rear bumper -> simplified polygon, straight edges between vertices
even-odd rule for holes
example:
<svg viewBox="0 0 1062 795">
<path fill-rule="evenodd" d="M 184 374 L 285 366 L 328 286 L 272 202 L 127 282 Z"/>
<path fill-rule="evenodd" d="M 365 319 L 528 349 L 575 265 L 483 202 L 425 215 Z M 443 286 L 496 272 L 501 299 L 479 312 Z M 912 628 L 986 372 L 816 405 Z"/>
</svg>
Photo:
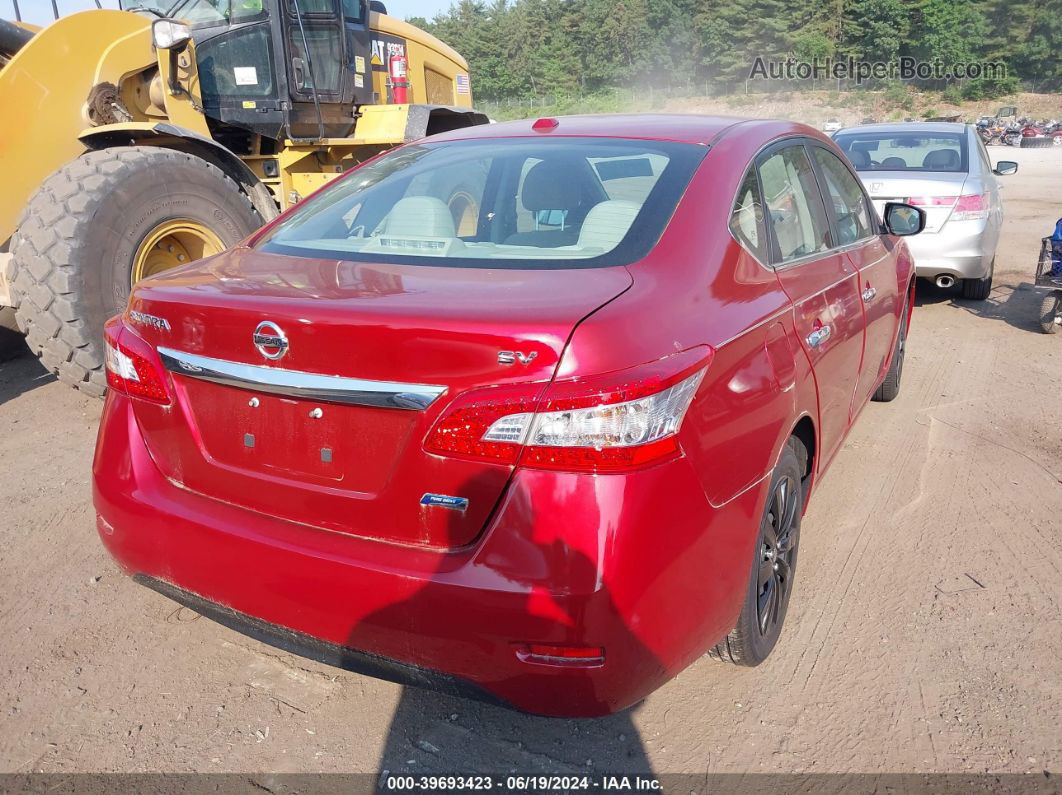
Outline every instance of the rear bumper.
<svg viewBox="0 0 1062 795">
<path fill-rule="evenodd" d="M 593 716 L 620 710 L 637 702 L 702 654 L 734 624 L 747 581 L 763 488 L 755 487 L 721 508 L 712 508 L 685 458 L 631 474 L 599 477 L 519 469 L 484 533 L 472 546 L 446 553 L 360 539 L 275 519 L 193 494 L 163 478 L 148 454 L 126 397 L 110 394 L 104 411 L 93 470 L 99 536 L 127 572 L 226 624 L 272 642 L 287 638 L 293 651 L 376 676 L 502 702 L 523 710 L 548 715 Z M 527 643 L 604 647 L 605 663 L 589 668 L 534 664 L 517 653 Z"/>
<path fill-rule="evenodd" d="M 989 242 L 990 236 L 986 222 L 963 221 L 946 223 L 940 232 L 919 234 L 905 239 L 915 261 L 917 276 L 932 279 L 944 273 L 958 279 L 987 277 L 995 251 Z"/>
</svg>

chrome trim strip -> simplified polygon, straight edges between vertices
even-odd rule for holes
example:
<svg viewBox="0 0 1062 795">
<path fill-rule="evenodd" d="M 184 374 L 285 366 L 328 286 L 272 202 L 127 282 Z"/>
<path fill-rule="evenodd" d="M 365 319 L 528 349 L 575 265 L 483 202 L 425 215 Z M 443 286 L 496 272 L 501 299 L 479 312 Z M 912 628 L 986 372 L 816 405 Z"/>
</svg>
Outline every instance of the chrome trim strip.
<svg viewBox="0 0 1062 795">
<path fill-rule="evenodd" d="M 350 405 L 413 410 L 424 410 L 447 389 L 443 386 L 376 381 L 299 372 L 280 368 L 244 364 L 187 353 L 160 346 L 158 351 L 165 367 L 172 372 L 185 376 L 233 387 L 289 397 Z"/>
</svg>

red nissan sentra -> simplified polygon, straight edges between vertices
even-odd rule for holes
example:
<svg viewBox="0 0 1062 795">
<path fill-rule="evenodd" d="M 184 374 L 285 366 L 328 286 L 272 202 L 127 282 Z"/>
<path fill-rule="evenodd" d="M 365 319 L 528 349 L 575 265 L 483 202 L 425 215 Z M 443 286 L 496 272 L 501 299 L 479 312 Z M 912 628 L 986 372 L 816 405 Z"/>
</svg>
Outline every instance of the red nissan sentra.
<svg viewBox="0 0 1062 795">
<path fill-rule="evenodd" d="M 647 115 L 545 119 L 460 130 L 395 149 L 352 171 L 231 251 L 137 284 L 124 314 L 107 324 L 109 385 L 93 468 L 98 529 L 105 546 L 137 580 L 231 627 L 287 649 L 370 675 L 492 700 L 544 715 L 590 716 L 621 710 L 644 697 L 704 654 L 746 666 L 763 662 L 778 639 L 792 590 L 801 517 L 818 481 L 868 400 L 892 400 L 899 388 L 914 282 L 911 257 L 897 236 L 919 232 L 925 220 L 919 209 L 893 203 L 879 220 L 858 179 L 832 142 L 807 126 L 778 121 Z"/>
</svg>

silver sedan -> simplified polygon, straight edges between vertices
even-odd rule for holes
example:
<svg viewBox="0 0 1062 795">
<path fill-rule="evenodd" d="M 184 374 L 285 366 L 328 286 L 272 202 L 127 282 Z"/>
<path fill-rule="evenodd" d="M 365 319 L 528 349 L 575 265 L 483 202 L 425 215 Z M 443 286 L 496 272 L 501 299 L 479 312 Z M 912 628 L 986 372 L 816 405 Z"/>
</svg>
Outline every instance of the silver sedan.
<svg viewBox="0 0 1062 795">
<path fill-rule="evenodd" d="M 947 288 L 961 279 L 964 298 L 984 301 L 991 292 L 995 253 L 1003 220 L 1001 193 L 996 177 L 1016 173 L 1019 164 L 1001 160 L 993 168 L 987 150 L 972 124 L 927 122 L 856 126 L 839 131 L 834 138 L 858 172 L 880 216 L 888 201 L 909 203 L 925 210 L 927 218 L 925 232 L 909 239 L 908 245 L 914 257 L 917 274 Z"/>
</svg>

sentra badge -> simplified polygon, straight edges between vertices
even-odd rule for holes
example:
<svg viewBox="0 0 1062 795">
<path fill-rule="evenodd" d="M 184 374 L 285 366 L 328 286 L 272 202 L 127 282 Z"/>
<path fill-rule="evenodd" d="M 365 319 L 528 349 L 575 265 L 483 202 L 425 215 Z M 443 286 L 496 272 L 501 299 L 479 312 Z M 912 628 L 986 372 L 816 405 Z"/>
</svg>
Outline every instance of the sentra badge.
<svg viewBox="0 0 1062 795">
<path fill-rule="evenodd" d="M 132 321 L 142 325 L 149 326 L 162 331 L 171 331 L 170 323 L 164 318 L 137 311 L 131 311 L 129 314 Z"/>
</svg>

